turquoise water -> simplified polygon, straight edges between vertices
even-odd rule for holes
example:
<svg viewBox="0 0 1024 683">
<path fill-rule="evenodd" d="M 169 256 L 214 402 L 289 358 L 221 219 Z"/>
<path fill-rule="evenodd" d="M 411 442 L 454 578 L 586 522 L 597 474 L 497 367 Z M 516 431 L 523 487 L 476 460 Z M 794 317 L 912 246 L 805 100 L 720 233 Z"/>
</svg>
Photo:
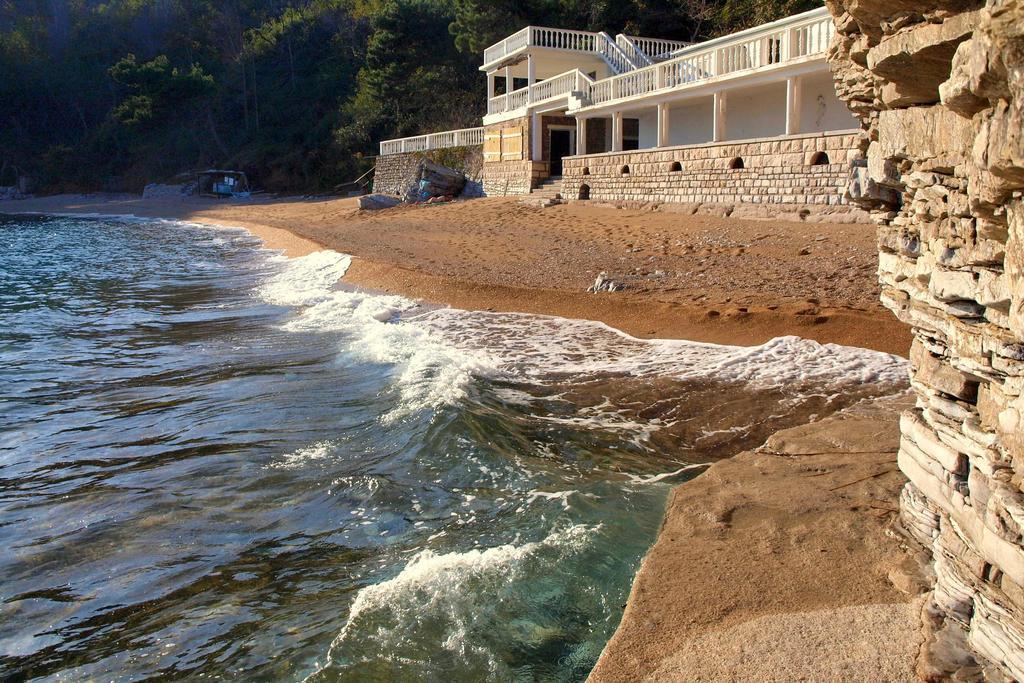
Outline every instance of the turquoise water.
<svg viewBox="0 0 1024 683">
<path fill-rule="evenodd" d="M 330 251 L 286 262 L 243 231 L 161 221 L 0 216 L 0 546 L 0 678 L 68 680 L 214 677 L 251 680 L 583 680 L 617 625 L 639 560 L 655 538 L 670 487 L 700 472 L 700 464 L 758 445 L 770 433 L 903 386 L 905 367 L 895 357 L 786 338 L 752 349 L 632 339 L 599 324 L 534 316 L 431 309 L 398 297 L 367 294 L 338 284 L 349 259 Z"/>
</svg>

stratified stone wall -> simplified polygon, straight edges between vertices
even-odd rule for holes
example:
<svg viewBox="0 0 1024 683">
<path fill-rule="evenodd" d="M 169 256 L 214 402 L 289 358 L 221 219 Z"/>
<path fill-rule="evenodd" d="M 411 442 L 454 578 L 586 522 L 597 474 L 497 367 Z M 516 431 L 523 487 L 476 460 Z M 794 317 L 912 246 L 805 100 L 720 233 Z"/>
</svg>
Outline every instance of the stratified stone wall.
<svg viewBox="0 0 1024 683">
<path fill-rule="evenodd" d="M 563 196 L 568 199 L 586 199 L 613 202 L 702 204 L 721 205 L 750 204 L 792 210 L 793 206 L 832 207 L 834 211 L 847 212 L 851 210 L 845 197 L 851 163 L 860 155 L 859 133 L 824 134 L 820 133 L 745 141 L 683 146 L 571 157 L 563 160 Z M 743 168 L 731 168 L 741 159 Z"/>
<path fill-rule="evenodd" d="M 1024 1 L 827 0 L 838 30 L 829 54 L 839 94 L 863 123 L 865 160 L 852 170 L 850 198 L 871 211 L 879 226 L 879 270 L 883 303 L 913 329 L 912 379 L 918 406 L 903 416 L 899 465 L 909 480 L 901 499 L 901 516 L 908 531 L 931 551 L 936 580 L 926 615 L 927 642 L 919 662 L 919 673 L 925 679 L 1024 678 L 1024 426 L 1024 199 Z"/>
</svg>

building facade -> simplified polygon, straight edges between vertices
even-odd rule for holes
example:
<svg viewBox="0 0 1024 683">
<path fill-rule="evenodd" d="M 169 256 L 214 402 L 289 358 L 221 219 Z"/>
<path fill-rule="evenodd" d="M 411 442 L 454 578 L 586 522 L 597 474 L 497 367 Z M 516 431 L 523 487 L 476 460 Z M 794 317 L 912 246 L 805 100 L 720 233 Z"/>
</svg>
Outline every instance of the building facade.
<svg viewBox="0 0 1024 683">
<path fill-rule="evenodd" d="M 842 205 L 846 179 L 856 148 L 857 121 L 837 95 L 825 55 L 835 29 L 829 12 L 822 8 L 699 44 L 629 36 L 529 26 L 485 50 L 481 69 L 487 80 L 487 108 L 480 128 L 381 142 L 379 163 L 389 164 L 387 157 L 470 140 L 483 146 L 483 188 L 488 195 L 525 195 L 545 181 L 559 183 L 563 198 L 629 202 L 733 203 Z"/>
</svg>

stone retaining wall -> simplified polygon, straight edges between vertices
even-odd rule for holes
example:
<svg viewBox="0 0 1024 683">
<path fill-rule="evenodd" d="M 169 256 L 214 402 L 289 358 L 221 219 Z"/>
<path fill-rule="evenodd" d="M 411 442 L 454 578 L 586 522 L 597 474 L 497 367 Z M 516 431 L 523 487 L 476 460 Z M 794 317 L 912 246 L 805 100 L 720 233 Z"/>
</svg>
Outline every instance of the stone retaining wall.
<svg viewBox="0 0 1024 683">
<path fill-rule="evenodd" d="M 883 303 L 913 329 L 912 379 L 918 406 L 902 416 L 899 465 L 909 479 L 900 501 L 903 526 L 930 552 L 936 579 L 924 620 L 927 637 L 917 669 L 924 680 L 994 678 L 1024 680 L 1024 371 L 1024 78 L 1024 0 L 905 2 L 901 0 L 827 0 L 838 30 L 829 54 L 839 94 L 863 123 L 865 160 L 852 170 L 850 197 L 872 213 L 879 226 L 879 270 Z"/>
<path fill-rule="evenodd" d="M 564 198 L 619 202 L 710 204 L 741 204 L 847 206 L 844 196 L 851 161 L 857 154 L 859 133 L 817 134 L 609 153 L 572 157 L 563 160 L 563 194 Z M 742 159 L 742 168 L 734 168 L 738 159 Z"/>
<path fill-rule="evenodd" d="M 417 175 L 420 161 L 426 158 L 436 163 L 463 171 L 469 181 L 477 180 L 481 174 L 482 156 L 482 145 L 425 151 L 377 156 L 373 182 L 373 192 L 387 194 L 404 196 Z"/>
<path fill-rule="evenodd" d="M 396 154 L 381 156 L 377 158 L 373 181 L 373 192 L 394 195 L 405 195 L 414 176 L 418 170 L 419 164 L 422 158 L 422 153 L 410 152 L 411 153 Z"/>
</svg>

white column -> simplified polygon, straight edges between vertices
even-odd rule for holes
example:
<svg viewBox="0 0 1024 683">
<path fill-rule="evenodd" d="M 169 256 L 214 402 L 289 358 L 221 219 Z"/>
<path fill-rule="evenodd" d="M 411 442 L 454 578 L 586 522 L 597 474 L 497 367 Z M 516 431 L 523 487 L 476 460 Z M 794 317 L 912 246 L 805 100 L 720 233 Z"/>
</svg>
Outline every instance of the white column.
<svg viewBox="0 0 1024 683">
<path fill-rule="evenodd" d="M 657 106 L 657 125 L 656 146 L 661 148 L 669 145 L 669 107 L 668 103 L 662 103 Z"/>
<path fill-rule="evenodd" d="M 495 89 L 494 84 L 494 71 L 490 72 L 487 72 L 486 76 L 487 80 L 487 96 L 488 100 L 494 97 L 494 93 Z"/>
<path fill-rule="evenodd" d="M 801 107 L 801 80 L 799 76 L 787 78 L 786 85 L 786 135 L 794 135 L 800 133 L 801 123 L 800 119 Z"/>
<path fill-rule="evenodd" d="M 623 116 L 621 112 L 614 112 L 612 116 L 612 152 L 623 151 Z"/>
<path fill-rule="evenodd" d="M 506 95 L 510 94 L 513 90 L 513 79 L 510 67 L 505 67 L 504 71 L 506 83 Z"/>
<path fill-rule="evenodd" d="M 576 153 L 578 155 L 584 155 L 588 152 L 586 150 L 587 128 L 587 118 L 577 118 L 577 125 L 576 132 L 577 136 Z"/>
<path fill-rule="evenodd" d="M 724 141 L 727 135 L 726 124 L 726 114 L 727 110 L 726 103 L 726 92 L 716 92 L 713 96 L 713 142 L 719 142 Z"/>
<path fill-rule="evenodd" d="M 542 138 L 542 123 L 540 114 L 534 111 L 531 115 L 530 131 L 531 153 L 531 160 L 536 161 L 541 161 L 543 153 Z"/>
<path fill-rule="evenodd" d="M 532 54 L 528 54 L 527 59 L 527 82 L 528 88 L 527 99 L 528 103 L 532 101 L 532 89 L 535 79 L 535 66 Z"/>
</svg>

